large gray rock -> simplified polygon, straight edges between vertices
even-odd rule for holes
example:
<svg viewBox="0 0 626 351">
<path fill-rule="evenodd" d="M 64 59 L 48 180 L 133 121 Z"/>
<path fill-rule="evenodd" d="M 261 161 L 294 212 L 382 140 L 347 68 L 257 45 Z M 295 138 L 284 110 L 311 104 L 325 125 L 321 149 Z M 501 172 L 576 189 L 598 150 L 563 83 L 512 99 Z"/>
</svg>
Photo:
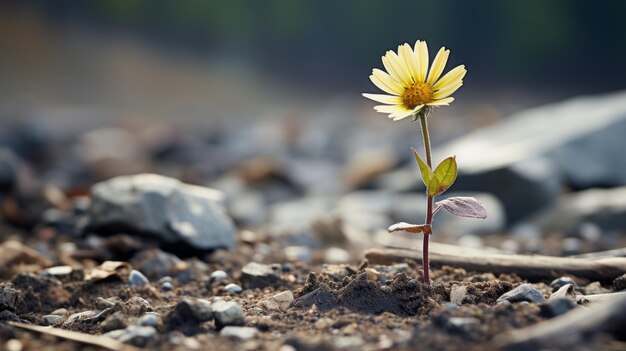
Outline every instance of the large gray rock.
<svg viewBox="0 0 626 351">
<path fill-rule="evenodd" d="M 495 125 L 478 130 L 435 149 L 436 159 L 455 154 L 461 174 L 454 186 L 454 191 L 478 191 L 491 192 L 501 199 L 506 209 L 508 219 L 513 222 L 554 203 L 564 182 L 576 188 L 586 188 L 594 186 L 614 186 L 626 183 L 626 160 L 623 156 L 626 144 L 626 92 L 606 95 L 578 98 L 521 112 Z"/>
<path fill-rule="evenodd" d="M 199 186 L 185 184 L 175 179 L 153 174 L 141 174 L 129 176 L 121 176 L 94 185 L 91 190 L 91 204 L 89 209 L 87 230 L 99 232 L 113 229 L 129 230 L 155 237 L 166 243 L 184 243 L 196 249 L 205 250 L 220 248 L 232 248 L 235 243 L 235 234 L 232 220 L 225 214 L 222 204 L 222 193 L 216 190 Z"/>
<path fill-rule="evenodd" d="M 584 223 L 592 223 L 601 229 L 607 231 L 615 230 L 622 231 L 626 226 L 626 186 L 608 189 L 592 189 L 565 195 L 562 197 L 554 208 L 538 217 L 535 222 L 541 228 L 545 231 L 555 231 L 568 232 L 580 227 Z"/>
</svg>

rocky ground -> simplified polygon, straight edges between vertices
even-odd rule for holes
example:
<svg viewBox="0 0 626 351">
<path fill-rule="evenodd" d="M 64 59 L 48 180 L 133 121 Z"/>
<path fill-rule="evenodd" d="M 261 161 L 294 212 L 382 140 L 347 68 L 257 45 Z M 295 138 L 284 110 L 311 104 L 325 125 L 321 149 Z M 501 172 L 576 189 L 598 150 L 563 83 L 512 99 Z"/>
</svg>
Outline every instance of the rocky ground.
<svg viewBox="0 0 626 351">
<path fill-rule="evenodd" d="M 3 350 L 147 349 L 162 350 L 214 349 L 287 350 L 340 349 L 352 350 L 407 349 L 477 350 L 492 349 L 531 350 L 543 348 L 581 350 L 625 348 L 623 329 L 626 307 L 623 250 L 592 254 L 594 272 L 556 267 L 539 275 L 514 268 L 471 266 L 460 260 L 449 266 L 433 255 L 432 285 L 423 285 L 419 254 L 372 259 L 363 252 L 376 246 L 419 248 L 422 238 L 387 234 L 388 224 L 422 216 L 424 199 L 414 166 L 400 130 L 383 137 L 374 125 L 350 126 L 332 122 L 264 122 L 249 127 L 224 126 L 209 133 L 184 132 L 164 123 L 135 122 L 113 128 L 66 132 L 35 122 L 0 127 L 0 345 Z M 494 147 L 475 151 L 481 158 L 459 155 L 461 171 L 456 191 L 478 197 L 486 206 L 490 217 L 482 222 L 443 216 L 437 219 L 433 241 L 454 246 L 433 246 L 433 254 L 452 249 L 478 256 L 527 254 L 582 255 L 626 246 L 624 189 L 626 169 L 615 156 L 600 157 L 602 144 L 621 151 L 616 133 L 626 125 L 624 99 L 619 95 L 574 101 L 527 112 L 440 147 L 461 150 L 471 149 L 475 137 L 490 141 Z M 537 122 L 548 114 L 553 121 L 594 100 L 604 106 L 585 128 L 555 128 L 549 139 L 538 138 L 520 157 L 515 136 L 535 135 Z M 561 162 L 583 151 L 593 165 L 592 171 Z M 508 159 L 498 152 L 509 148 Z"/>
</svg>

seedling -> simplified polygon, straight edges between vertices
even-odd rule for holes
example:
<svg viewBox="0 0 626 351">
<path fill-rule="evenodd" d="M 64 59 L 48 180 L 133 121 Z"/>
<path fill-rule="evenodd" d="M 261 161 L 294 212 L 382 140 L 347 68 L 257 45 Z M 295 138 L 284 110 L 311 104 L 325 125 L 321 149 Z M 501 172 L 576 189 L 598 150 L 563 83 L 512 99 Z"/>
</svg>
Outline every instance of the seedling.
<svg viewBox="0 0 626 351">
<path fill-rule="evenodd" d="M 424 224 L 396 223 L 388 228 L 388 232 L 402 231 L 419 234 L 423 234 L 423 282 L 430 285 L 429 257 L 429 239 L 432 234 L 432 224 L 434 215 L 442 208 L 457 216 L 475 218 L 486 218 L 487 214 L 485 208 L 477 199 L 470 197 L 451 197 L 435 203 L 434 198 L 446 192 L 456 180 L 458 172 L 455 155 L 442 160 L 433 170 L 430 141 L 427 120 L 436 107 L 449 105 L 454 99 L 451 95 L 462 86 L 466 70 L 464 65 L 457 66 L 442 77 L 441 76 L 447 62 L 449 51 L 443 47 L 438 52 L 429 71 L 429 56 L 426 42 L 418 40 L 413 49 L 408 43 L 398 46 L 397 53 L 390 50 L 381 58 L 386 72 L 379 69 L 373 69 L 370 79 L 377 87 L 389 94 L 362 94 L 365 97 L 383 104 L 373 107 L 376 111 L 388 114 L 389 118 L 395 121 L 412 116 L 415 123 L 419 120 L 423 139 L 426 161 L 424 161 L 418 152 L 412 147 L 413 154 L 418 164 L 422 180 L 426 188 L 427 202 L 426 220 Z"/>
</svg>

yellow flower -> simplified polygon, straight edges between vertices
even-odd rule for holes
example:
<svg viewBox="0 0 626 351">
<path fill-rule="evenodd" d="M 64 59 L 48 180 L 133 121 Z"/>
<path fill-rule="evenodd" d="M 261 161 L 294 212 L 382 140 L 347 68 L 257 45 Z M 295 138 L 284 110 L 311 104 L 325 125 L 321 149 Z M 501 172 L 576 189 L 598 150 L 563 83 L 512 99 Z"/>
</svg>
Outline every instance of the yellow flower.
<svg viewBox="0 0 626 351">
<path fill-rule="evenodd" d="M 396 121 L 416 114 L 426 106 L 436 106 L 447 105 L 455 99 L 449 96 L 462 86 L 466 70 L 464 65 L 457 66 L 442 77 L 441 76 L 448 60 L 449 50 L 442 47 L 437 54 L 429 71 L 429 60 L 427 42 L 418 40 L 413 49 L 408 43 L 398 46 L 398 53 L 390 50 L 381 59 L 387 72 L 377 69 L 373 69 L 370 79 L 378 88 L 391 95 L 362 93 L 367 98 L 383 104 L 373 107 L 376 111 L 388 114 L 390 118 Z"/>
</svg>

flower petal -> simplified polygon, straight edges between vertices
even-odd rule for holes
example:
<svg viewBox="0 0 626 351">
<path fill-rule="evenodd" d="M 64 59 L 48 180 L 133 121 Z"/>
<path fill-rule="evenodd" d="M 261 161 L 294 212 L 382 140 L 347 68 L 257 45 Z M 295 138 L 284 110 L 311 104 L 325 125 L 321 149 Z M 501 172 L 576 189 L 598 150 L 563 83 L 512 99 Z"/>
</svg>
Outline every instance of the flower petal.
<svg viewBox="0 0 626 351">
<path fill-rule="evenodd" d="M 426 105 L 433 106 L 446 106 L 450 104 L 450 103 L 454 101 L 454 98 L 452 97 L 448 97 L 446 98 L 440 99 L 426 104 Z"/>
<path fill-rule="evenodd" d="M 389 118 L 393 119 L 395 121 L 400 120 L 415 114 L 421 110 L 424 106 L 425 105 L 420 105 L 411 110 L 409 110 L 403 107 L 404 111 L 401 111 L 395 112 L 389 115 Z"/>
<path fill-rule="evenodd" d="M 443 89 L 450 85 L 454 85 L 463 79 L 467 71 L 466 70 L 464 64 L 456 67 L 443 76 L 440 80 L 436 82 L 433 86 L 435 90 Z"/>
<path fill-rule="evenodd" d="M 378 112 L 391 114 L 394 113 L 401 113 L 407 109 L 400 105 L 378 105 L 373 108 Z"/>
<path fill-rule="evenodd" d="M 433 93 L 433 98 L 436 100 L 442 99 L 447 97 L 454 93 L 457 90 L 463 85 L 463 81 L 459 81 L 458 83 L 446 86 L 445 88 L 437 91 Z"/>
<path fill-rule="evenodd" d="M 372 71 L 372 75 L 370 75 L 370 80 L 380 89 L 390 94 L 397 95 L 402 94 L 403 90 L 403 86 L 386 73 L 379 69 L 375 69 Z"/>
<path fill-rule="evenodd" d="M 394 105 L 398 105 L 402 103 L 402 98 L 398 96 L 393 95 L 377 94 L 363 93 L 362 96 L 369 99 L 385 104 Z"/>
<path fill-rule="evenodd" d="M 418 40 L 415 45 L 415 50 L 414 54 L 417 64 L 418 71 L 417 72 L 417 79 L 419 83 L 425 82 L 428 71 L 429 59 L 428 54 L 428 50 L 426 42 Z"/>
<path fill-rule="evenodd" d="M 442 47 L 437 54 L 430 69 L 427 80 L 427 83 L 432 84 L 437 81 L 441 75 L 444 69 L 448 59 L 450 51 L 445 49 L 445 47 Z"/>
<path fill-rule="evenodd" d="M 398 56 L 394 51 L 388 50 L 386 55 L 382 57 L 382 61 L 385 68 L 390 75 L 405 86 L 411 82 L 411 77 L 408 68 Z"/>
<path fill-rule="evenodd" d="M 417 82 L 417 78 L 418 66 L 416 60 L 414 59 L 414 55 L 413 50 L 409 44 L 405 43 L 398 48 L 399 57 L 402 59 L 412 79 L 411 83 Z"/>
</svg>

